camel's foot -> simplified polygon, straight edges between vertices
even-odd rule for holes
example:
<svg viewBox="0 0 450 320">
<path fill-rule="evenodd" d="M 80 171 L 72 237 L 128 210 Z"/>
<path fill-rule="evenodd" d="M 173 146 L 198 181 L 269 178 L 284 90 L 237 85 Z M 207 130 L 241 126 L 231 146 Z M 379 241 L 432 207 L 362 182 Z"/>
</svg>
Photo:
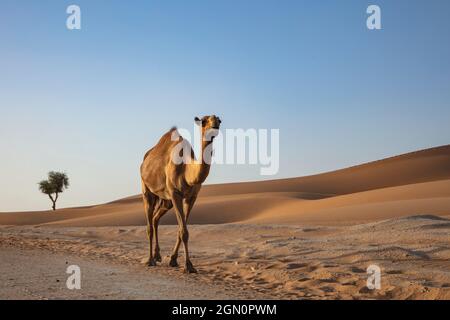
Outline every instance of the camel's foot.
<svg viewBox="0 0 450 320">
<path fill-rule="evenodd" d="M 192 261 L 186 261 L 184 272 L 187 273 L 197 273 L 197 271 L 193 266 L 191 262 Z"/>
<path fill-rule="evenodd" d="M 159 252 L 155 252 L 154 258 L 157 262 L 161 262 L 162 260 L 161 256 Z"/>
<path fill-rule="evenodd" d="M 175 257 L 171 257 L 170 259 L 169 266 L 172 267 L 178 267 L 178 265 L 177 258 Z"/>
<path fill-rule="evenodd" d="M 146 265 L 150 267 L 151 266 L 155 266 L 157 265 L 156 262 L 155 258 L 149 258 L 145 263 Z"/>
</svg>

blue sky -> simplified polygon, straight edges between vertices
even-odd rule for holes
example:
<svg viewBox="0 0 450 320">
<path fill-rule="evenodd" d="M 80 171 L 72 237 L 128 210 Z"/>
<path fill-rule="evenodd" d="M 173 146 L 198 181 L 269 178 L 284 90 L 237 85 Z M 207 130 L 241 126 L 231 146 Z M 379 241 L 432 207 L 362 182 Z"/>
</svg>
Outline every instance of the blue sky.
<svg viewBox="0 0 450 320">
<path fill-rule="evenodd" d="M 0 14 L 0 148 L 1 152 L 0 183 L 0 211 L 46 209 L 50 201 L 38 192 L 37 183 L 50 170 L 67 171 L 71 180 L 71 187 L 60 199 L 60 207 L 103 202 L 138 193 L 140 189 L 139 166 L 143 155 L 171 125 L 192 129 L 193 117 L 216 113 L 223 121 L 223 128 L 280 128 L 280 172 L 274 178 L 307 175 L 345 167 L 402 153 L 450 143 L 450 25 L 448 21 L 450 2 L 445 0 L 395 1 L 270 1 L 243 0 L 213 1 L 76 1 L 48 0 L 42 1 L 2 0 Z M 206 182 L 214 183 L 268 179 L 259 175 L 259 166 L 216 165 Z M 80 5 L 82 15 L 82 30 L 66 30 L 66 7 L 71 4 Z M 369 4 L 380 5 L 382 17 L 382 30 L 371 31 L 366 28 L 366 9 Z"/>
</svg>

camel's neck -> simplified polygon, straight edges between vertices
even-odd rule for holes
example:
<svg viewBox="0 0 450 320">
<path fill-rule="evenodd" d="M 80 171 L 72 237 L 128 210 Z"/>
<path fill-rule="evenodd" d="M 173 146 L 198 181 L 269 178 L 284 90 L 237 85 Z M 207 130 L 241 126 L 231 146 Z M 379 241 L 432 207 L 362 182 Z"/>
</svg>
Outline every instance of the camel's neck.
<svg viewBox="0 0 450 320">
<path fill-rule="evenodd" d="M 186 182 L 191 186 L 203 183 L 206 179 L 209 173 L 211 164 L 212 150 L 212 140 L 204 137 L 206 136 L 202 130 L 202 140 L 201 155 L 197 155 L 199 160 L 193 159 L 190 164 L 186 164 Z"/>
</svg>

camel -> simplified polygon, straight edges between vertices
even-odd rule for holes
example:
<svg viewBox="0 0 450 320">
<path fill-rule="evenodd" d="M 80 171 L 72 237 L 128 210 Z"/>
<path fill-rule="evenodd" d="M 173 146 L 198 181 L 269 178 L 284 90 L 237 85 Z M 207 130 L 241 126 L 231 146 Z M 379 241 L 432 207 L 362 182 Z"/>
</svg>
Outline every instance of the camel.
<svg viewBox="0 0 450 320">
<path fill-rule="evenodd" d="M 194 119 L 196 124 L 201 126 L 201 134 L 202 138 L 201 149 L 202 155 L 201 160 L 197 160 L 189 143 L 179 135 L 176 127 L 171 128 L 167 133 L 162 136 L 157 144 L 145 154 L 143 162 L 140 168 L 144 207 L 147 220 L 147 235 L 149 243 L 149 257 L 146 263 L 150 266 L 156 266 L 156 262 L 161 262 L 160 250 L 158 240 L 158 227 L 160 218 L 173 207 L 176 215 L 178 226 L 178 233 L 176 243 L 170 258 L 169 266 L 177 267 L 178 252 L 181 242 L 183 242 L 185 257 L 185 273 L 197 273 L 189 257 L 188 242 L 189 236 L 187 225 L 188 219 L 202 185 L 210 171 L 212 151 L 212 141 L 217 134 L 221 121 L 219 117 L 212 115 Z M 152 248 L 154 235 L 155 241 L 155 249 L 153 254 Z M 186 145 L 188 148 L 179 148 Z"/>
</svg>

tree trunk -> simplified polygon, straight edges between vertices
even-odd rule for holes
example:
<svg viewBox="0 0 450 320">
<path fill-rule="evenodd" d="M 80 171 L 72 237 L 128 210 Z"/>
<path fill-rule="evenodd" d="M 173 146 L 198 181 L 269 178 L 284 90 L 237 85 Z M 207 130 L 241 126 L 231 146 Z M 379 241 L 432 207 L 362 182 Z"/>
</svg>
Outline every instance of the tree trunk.
<svg viewBox="0 0 450 320">
<path fill-rule="evenodd" d="M 58 199 L 59 194 L 57 193 L 55 193 L 55 197 L 53 203 L 53 209 L 55 212 L 56 208 L 56 203 Z"/>
<path fill-rule="evenodd" d="M 56 209 L 56 203 L 58 196 L 58 194 L 56 194 L 55 200 L 50 193 L 49 195 L 48 193 L 48 195 L 52 202 L 52 208 L 54 212 Z"/>
</svg>

